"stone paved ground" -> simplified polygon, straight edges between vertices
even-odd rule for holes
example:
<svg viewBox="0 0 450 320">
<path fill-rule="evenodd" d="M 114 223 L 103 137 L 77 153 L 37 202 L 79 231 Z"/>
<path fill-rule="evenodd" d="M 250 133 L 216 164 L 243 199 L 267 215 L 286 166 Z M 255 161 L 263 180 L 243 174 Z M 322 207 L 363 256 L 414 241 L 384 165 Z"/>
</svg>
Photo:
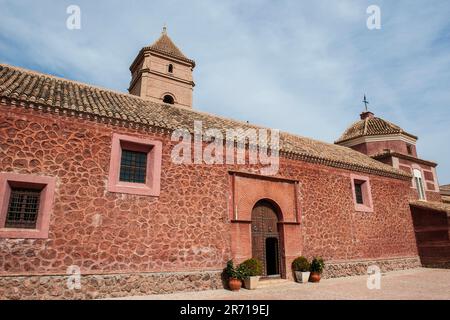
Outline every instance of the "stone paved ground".
<svg viewBox="0 0 450 320">
<path fill-rule="evenodd" d="M 145 296 L 141 297 L 129 297 L 120 299 L 169 300 L 249 300 L 253 299 L 268 300 L 277 300 L 286 299 L 290 300 L 305 299 L 392 299 L 396 300 L 427 299 L 450 299 L 450 270 L 442 269 L 430 269 L 421 268 L 417 269 L 391 272 L 381 275 L 381 290 L 368 290 L 367 285 L 367 276 L 360 276 L 323 280 L 318 284 L 309 283 L 304 285 L 291 282 L 276 285 L 251 291 L 243 289 L 237 293 L 224 290 L 212 290 L 208 291 Z"/>
</svg>

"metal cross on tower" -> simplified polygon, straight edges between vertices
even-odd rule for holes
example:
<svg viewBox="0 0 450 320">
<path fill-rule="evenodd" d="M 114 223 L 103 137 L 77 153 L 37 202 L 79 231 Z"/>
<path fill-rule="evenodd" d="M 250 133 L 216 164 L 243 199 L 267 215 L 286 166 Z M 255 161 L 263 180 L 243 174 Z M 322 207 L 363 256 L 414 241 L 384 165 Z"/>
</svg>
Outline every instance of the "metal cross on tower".
<svg viewBox="0 0 450 320">
<path fill-rule="evenodd" d="M 367 113 L 368 111 L 368 107 L 369 101 L 368 103 L 367 99 L 365 94 L 364 97 L 363 103 L 365 104 L 365 109 Z"/>
</svg>

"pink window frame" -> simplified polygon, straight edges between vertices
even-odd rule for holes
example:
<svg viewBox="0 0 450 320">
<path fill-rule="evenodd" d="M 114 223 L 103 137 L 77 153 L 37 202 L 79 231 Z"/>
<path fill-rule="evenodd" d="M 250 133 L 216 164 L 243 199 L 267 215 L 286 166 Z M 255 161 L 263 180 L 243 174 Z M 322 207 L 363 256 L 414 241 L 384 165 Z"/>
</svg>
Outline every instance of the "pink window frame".
<svg viewBox="0 0 450 320">
<path fill-rule="evenodd" d="M 119 134 L 113 134 L 108 184 L 108 192 L 140 195 L 159 197 L 160 193 L 161 164 L 162 160 L 162 143 L 159 141 Z M 143 152 L 147 152 L 147 170 L 146 183 L 133 183 L 120 181 L 120 165 L 123 148 L 129 150 Z"/>
<path fill-rule="evenodd" d="M 28 175 L 9 173 L 0 173 L 0 238 L 23 239 L 48 239 L 50 219 L 53 206 L 56 178 L 52 177 Z M 40 198 L 40 202 L 37 221 L 36 225 L 36 229 L 6 228 L 3 226 L 5 226 L 12 187 L 31 188 L 41 190 Z"/>
<path fill-rule="evenodd" d="M 374 211 L 373 206 L 373 202 L 371 188 L 370 181 L 369 177 L 351 174 L 351 180 L 352 192 L 355 209 L 356 211 L 361 212 L 369 212 L 369 213 Z M 362 182 L 363 202 L 365 203 L 361 204 L 357 203 L 356 197 L 355 186 L 355 182 Z"/>
</svg>

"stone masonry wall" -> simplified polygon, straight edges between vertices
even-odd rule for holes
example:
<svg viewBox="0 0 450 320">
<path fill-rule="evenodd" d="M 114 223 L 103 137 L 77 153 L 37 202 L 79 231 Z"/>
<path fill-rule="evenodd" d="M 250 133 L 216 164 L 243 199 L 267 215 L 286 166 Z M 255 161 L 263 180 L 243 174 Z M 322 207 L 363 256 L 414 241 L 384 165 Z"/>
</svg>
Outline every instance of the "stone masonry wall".
<svg viewBox="0 0 450 320">
<path fill-rule="evenodd" d="M 408 258 L 386 259 L 380 259 L 369 260 L 371 259 L 355 261 L 335 262 L 329 262 L 324 269 L 323 278 L 333 278 L 349 276 L 360 275 L 367 275 L 368 269 L 371 266 L 377 266 L 382 273 L 391 271 L 408 269 L 421 267 L 421 263 L 419 257 L 412 257 Z"/>
<path fill-rule="evenodd" d="M 218 197 L 228 190 L 228 180 L 223 168 L 215 172 L 204 166 L 189 167 L 173 164 L 170 160 L 171 142 L 166 137 L 153 133 L 145 133 L 149 137 L 164 141 L 163 156 L 161 197 L 157 198 L 107 192 L 107 185 L 113 127 L 78 119 L 30 115 L 21 108 L 13 110 L 2 108 L 0 115 L 0 171 L 53 176 L 57 178 L 54 206 L 50 224 L 49 238 L 44 240 L 0 239 L 0 275 L 65 274 L 68 266 L 75 265 L 80 266 L 82 273 L 99 273 L 112 272 L 119 273 L 177 271 L 221 270 L 230 256 L 229 241 L 229 229 L 226 196 Z M 143 135 L 133 130 L 120 129 L 122 133 Z"/>
<path fill-rule="evenodd" d="M 0 277 L 0 298 L 15 299 L 44 300 L 63 299 L 98 299 L 116 297 L 136 296 L 152 294 L 166 294 L 175 292 L 190 291 L 190 292 L 223 288 L 221 276 L 221 272 L 207 272 L 201 273 L 197 272 L 185 273 L 147 273 L 125 274 L 91 275 L 82 275 L 80 282 L 80 286 L 69 289 L 68 282 L 73 285 L 72 279 L 67 276 L 56 275 L 50 276 Z"/>
<path fill-rule="evenodd" d="M 57 179 L 53 212 L 51 216 L 49 238 L 44 240 L 0 239 L 0 281 L 9 287 L 28 279 L 31 283 L 40 277 L 64 277 L 69 266 L 79 266 L 83 275 L 109 277 L 110 273 L 133 277 L 137 274 L 164 273 L 169 277 L 175 272 L 207 273 L 222 270 L 228 259 L 232 258 L 229 210 L 230 187 L 228 170 L 241 170 L 257 172 L 257 166 L 195 165 L 174 165 L 169 158 L 174 144 L 166 133 L 117 127 L 77 118 L 46 114 L 21 107 L 0 106 L 0 171 L 52 176 Z M 374 213 L 355 212 L 352 195 L 350 171 L 282 158 L 278 176 L 299 181 L 298 193 L 301 221 L 297 253 L 310 257 L 320 255 L 327 261 L 342 260 L 347 261 L 363 259 L 389 259 L 397 257 L 418 257 L 408 200 L 410 191 L 409 182 L 369 174 L 374 204 Z M 111 193 L 106 191 L 112 136 L 113 132 L 142 136 L 163 141 L 161 193 L 159 198 Z M 44 289 L 26 291 L 33 297 Z M 182 280 L 185 287 L 179 290 L 190 290 L 193 286 Z M 251 242 L 242 241 L 242 246 L 251 246 Z M 100 296 L 106 293 L 99 288 Z"/>
</svg>

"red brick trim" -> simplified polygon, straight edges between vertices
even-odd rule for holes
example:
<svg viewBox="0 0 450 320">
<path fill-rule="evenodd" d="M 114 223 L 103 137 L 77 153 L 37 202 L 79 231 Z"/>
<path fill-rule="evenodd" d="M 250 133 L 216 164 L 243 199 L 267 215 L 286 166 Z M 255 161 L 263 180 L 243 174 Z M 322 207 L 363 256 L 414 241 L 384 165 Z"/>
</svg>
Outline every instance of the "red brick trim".
<svg viewBox="0 0 450 320">
<path fill-rule="evenodd" d="M 108 184 L 108 192 L 131 194 L 159 197 L 160 193 L 160 186 L 162 155 L 162 142 L 158 141 L 135 137 L 127 135 L 113 134 Z M 137 151 L 147 152 L 147 172 L 146 183 L 135 183 L 123 182 L 119 180 L 120 164 L 122 153 L 122 149 L 125 148 Z"/>
<path fill-rule="evenodd" d="M 352 192 L 352 194 L 355 207 L 355 210 L 359 212 L 368 212 L 370 213 L 374 211 L 373 207 L 373 203 L 371 190 L 370 181 L 369 177 L 352 174 L 350 176 L 351 180 Z M 356 199 L 355 186 L 355 182 L 363 182 L 362 187 L 363 196 L 363 200 L 364 204 L 361 204 L 357 203 Z"/>
<path fill-rule="evenodd" d="M 56 182 L 56 178 L 52 177 L 48 177 L 18 174 L 12 173 L 0 173 L 0 238 L 23 239 L 48 239 L 50 218 L 52 210 L 54 197 L 54 193 Z M 41 191 L 39 211 L 35 230 L 26 229 L 4 228 L 7 214 L 11 189 L 13 186 L 18 186 L 28 188 L 35 188 Z"/>
</svg>

